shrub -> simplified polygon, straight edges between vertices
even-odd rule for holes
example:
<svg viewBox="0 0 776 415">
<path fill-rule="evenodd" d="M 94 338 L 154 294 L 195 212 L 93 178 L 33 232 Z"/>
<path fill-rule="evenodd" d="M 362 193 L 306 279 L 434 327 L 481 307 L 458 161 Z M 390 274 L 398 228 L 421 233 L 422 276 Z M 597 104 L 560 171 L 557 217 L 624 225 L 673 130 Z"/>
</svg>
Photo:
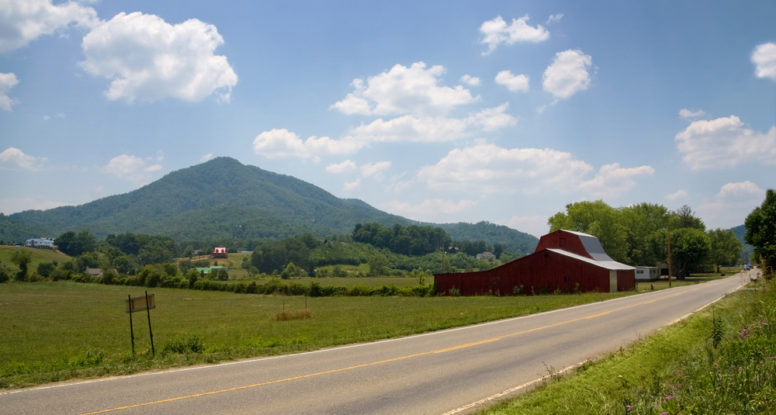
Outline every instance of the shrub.
<svg viewBox="0 0 776 415">
<path fill-rule="evenodd" d="M 168 354 L 201 353 L 204 348 L 202 343 L 198 336 L 194 335 L 193 336 L 181 337 L 177 337 L 166 343 L 162 349 L 162 354 Z"/>
</svg>

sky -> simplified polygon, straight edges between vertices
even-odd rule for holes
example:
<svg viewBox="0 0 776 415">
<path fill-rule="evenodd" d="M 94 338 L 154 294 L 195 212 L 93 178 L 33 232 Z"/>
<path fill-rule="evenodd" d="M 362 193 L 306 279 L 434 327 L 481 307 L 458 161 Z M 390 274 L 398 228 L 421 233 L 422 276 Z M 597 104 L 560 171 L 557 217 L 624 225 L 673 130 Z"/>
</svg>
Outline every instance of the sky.
<svg viewBox="0 0 776 415">
<path fill-rule="evenodd" d="M 358 198 L 381 210 L 416 220 L 437 223 L 489 221 L 540 236 L 548 231 L 547 219 L 573 202 L 601 200 L 616 208 L 644 202 L 664 205 L 672 211 L 688 204 L 710 229 L 739 226 L 776 183 L 776 1 L 389 1 L 294 1 L 104 0 L 98 1 L 0 0 L 0 212 L 7 215 L 24 210 L 83 204 L 99 198 L 133 191 L 171 172 L 221 156 L 310 182 L 341 198 Z"/>
</svg>

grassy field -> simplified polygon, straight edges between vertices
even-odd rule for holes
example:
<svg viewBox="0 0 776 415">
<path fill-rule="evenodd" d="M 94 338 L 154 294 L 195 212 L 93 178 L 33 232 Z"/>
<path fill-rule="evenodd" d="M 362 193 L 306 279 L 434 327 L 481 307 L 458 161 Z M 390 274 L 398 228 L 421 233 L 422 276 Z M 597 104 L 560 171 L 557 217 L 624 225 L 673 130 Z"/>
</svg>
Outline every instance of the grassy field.
<svg viewBox="0 0 776 415">
<path fill-rule="evenodd" d="M 147 323 L 144 312 L 134 314 L 137 356 L 133 358 L 130 349 L 128 316 L 124 311 L 124 302 L 128 294 L 142 295 L 144 287 L 108 286 L 62 282 L 0 283 L 0 303 L 4 316 L 0 322 L 0 387 L 9 388 L 67 379 L 126 373 L 149 369 L 310 350 L 343 344 L 401 336 L 566 307 L 626 295 L 630 293 L 605 294 L 601 293 L 523 297 L 332 297 L 315 298 L 254 295 L 156 288 L 148 290 L 156 295 L 157 308 L 151 311 L 152 324 L 157 355 L 151 357 Z M 294 315 L 303 316 L 306 309 L 311 318 L 293 319 Z M 285 313 L 291 320 L 282 321 L 279 316 Z"/>
<path fill-rule="evenodd" d="M 5 245 L 7 246 L 0 246 L 0 261 L 10 268 L 16 271 L 18 268 L 16 264 L 12 262 L 11 258 L 16 251 L 25 251 L 31 253 L 31 261 L 28 267 L 30 271 L 36 270 L 39 263 L 44 262 L 51 262 L 55 261 L 59 263 L 66 262 L 72 258 L 60 252 L 47 249 L 30 248 L 21 246 L 17 247 Z"/>
<path fill-rule="evenodd" d="M 769 284 L 761 281 L 731 295 L 709 308 L 634 345 L 597 362 L 584 364 L 572 375 L 561 377 L 548 373 L 548 380 L 535 391 L 482 412 L 481 415 L 551 414 L 708 414 L 753 414 L 776 413 L 776 279 Z"/>
</svg>

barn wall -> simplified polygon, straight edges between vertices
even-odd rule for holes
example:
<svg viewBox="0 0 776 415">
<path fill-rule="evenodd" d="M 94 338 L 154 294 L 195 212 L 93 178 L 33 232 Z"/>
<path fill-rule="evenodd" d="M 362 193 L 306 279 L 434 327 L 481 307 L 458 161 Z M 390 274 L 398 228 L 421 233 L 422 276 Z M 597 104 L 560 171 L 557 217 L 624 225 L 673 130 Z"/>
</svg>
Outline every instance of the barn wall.
<svg viewBox="0 0 776 415">
<path fill-rule="evenodd" d="M 457 289 L 460 295 L 513 295 L 517 290 L 521 294 L 533 294 L 550 293 L 558 290 L 562 292 L 609 291 L 609 270 L 555 252 L 544 250 L 490 270 L 477 272 L 438 274 L 434 276 L 438 293 L 449 294 L 452 289 Z M 617 271 L 618 291 L 632 290 L 635 286 L 635 272 L 631 270 Z"/>
</svg>

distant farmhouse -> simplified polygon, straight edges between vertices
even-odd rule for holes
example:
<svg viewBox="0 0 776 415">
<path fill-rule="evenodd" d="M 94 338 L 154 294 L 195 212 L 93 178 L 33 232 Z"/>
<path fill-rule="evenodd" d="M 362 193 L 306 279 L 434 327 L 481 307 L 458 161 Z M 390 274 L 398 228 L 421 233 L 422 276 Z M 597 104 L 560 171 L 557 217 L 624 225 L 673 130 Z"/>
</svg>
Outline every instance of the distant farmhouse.
<svg viewBox="0 0 776 415">
<path fill-rule="evenodd" d="M 211 255 L 212 255 L 213 258 L 227 258 L 228 256 L 226 247 L 215 247 Z"/>
<path fill-rule="evenodd" d="M 47 249 L 55 249 L 54 240 L 47 238 L 33 238 L 25 240 L 25 246 L 29 247 Z"/>
<path fill-rule="evenodd" d="M 589 291 L 612 292 L 632 290 L 635 288 L 635 268 L 615 261 L 606 254 L 597 237 L 588 234 L 564 230 L 559 230 L 543 236 L 537 246 L 534 253 L 487 271 L 435 274 L 435 284 L 440 295 L 509 295 L 550 293 L 558 291 L 563 292 L 582 292 Z"/>
</svg>

